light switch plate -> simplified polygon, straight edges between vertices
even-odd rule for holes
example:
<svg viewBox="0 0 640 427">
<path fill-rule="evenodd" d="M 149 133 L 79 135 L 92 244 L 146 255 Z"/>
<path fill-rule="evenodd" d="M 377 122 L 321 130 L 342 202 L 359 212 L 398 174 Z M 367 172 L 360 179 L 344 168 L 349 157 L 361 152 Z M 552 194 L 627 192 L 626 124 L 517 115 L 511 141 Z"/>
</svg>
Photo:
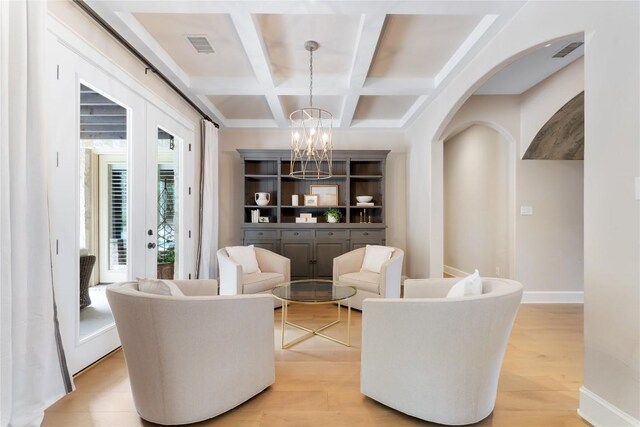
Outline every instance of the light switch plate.
<svg viewBox="0 0 640 427">
<path fill-rule="evenodd" d="M 533 215 L 533 207 L 531 206 L 521 206 L 520 209 L 520 214 L 523 216 L 529 216 Z"/>
<path fill-rule="evenodd" d="M 640 200 L 640 177 L 635 177 L 635 198 L 636 200 Z"/>
</svg>

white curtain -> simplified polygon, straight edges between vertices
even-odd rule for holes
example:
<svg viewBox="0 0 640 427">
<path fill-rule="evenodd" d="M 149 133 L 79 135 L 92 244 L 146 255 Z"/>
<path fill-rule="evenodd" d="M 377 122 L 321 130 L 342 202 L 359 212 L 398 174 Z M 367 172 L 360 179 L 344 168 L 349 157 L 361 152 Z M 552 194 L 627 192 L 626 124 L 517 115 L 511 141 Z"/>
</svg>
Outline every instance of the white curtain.
<svg viewBox="0 0 640 427">
<path fill-rule="evenodd" d="M 218 130 L 211 121 L 202 120 L 201 178 L 200 199 L 200 230 L 197 263 L 197 278 L 202 279 L 214 278 L 218 277 L 216 253 L 218 246 L 218 190 Z"/>
<path fill-rule="evenodd" d="M 39 426 L 44 416 L 44 410 L 72 388 L 57 326 L 52 278 L 47 199 L 47 154 L 45 134 L 45 64 L 46 2 L 21 0 L 0 2 L 0 307 L 0 427 Z"/>
</svg>

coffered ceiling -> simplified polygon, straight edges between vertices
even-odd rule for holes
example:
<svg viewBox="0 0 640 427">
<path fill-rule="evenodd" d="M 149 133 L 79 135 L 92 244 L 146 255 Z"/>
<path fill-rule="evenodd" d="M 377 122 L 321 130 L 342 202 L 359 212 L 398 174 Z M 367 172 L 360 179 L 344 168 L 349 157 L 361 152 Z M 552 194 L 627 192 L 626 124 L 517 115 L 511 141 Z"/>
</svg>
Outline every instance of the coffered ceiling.
<svg viewBox="0 0 640 427">
<path fill-rule="evenodd" d="M 85 0 L 87 4 L 146 57 L 181 90 L 223 127 L 288 127 L 288 116 L 295 109 L 309 105 L 309 54 L 304 47 L 305 40 L 316 40 L 321 46 L 313 55 L 313 104 L 334 114 L 334 128 L 405 128 L 444 86 L 513 16 L 524 3 L 520 1 L 273 1 L 153 1 Z M 186 36 L 205 36 L 215 52 L 199 54 Z"/>
</svg>

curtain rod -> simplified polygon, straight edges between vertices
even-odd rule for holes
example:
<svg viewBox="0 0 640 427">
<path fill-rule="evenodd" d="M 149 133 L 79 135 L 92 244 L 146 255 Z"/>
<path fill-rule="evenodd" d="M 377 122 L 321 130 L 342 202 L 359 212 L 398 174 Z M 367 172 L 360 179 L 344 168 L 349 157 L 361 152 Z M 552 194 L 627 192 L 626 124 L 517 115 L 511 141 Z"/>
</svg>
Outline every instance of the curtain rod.
<svg viewBox="0 0 640 427">
<path fill-rule="evenodd" d="M 146 65 L 145 74 L 150 70 L 154 73 L 164 82 L 170 87 L 194 109 L 205 119 L 213 123 L 216 128 L 219 128 L 219 124 L 214 121 L 201 109 L 183 92 L 176 86 L 163 74 L 155 68 L 151 62 L 127 41 L 111 26 L 105 21 L 90 7 L 82 0 L 72 0 L 77 5 L 98 24 L 103 28 L 136 57 Z"/>
</svg>

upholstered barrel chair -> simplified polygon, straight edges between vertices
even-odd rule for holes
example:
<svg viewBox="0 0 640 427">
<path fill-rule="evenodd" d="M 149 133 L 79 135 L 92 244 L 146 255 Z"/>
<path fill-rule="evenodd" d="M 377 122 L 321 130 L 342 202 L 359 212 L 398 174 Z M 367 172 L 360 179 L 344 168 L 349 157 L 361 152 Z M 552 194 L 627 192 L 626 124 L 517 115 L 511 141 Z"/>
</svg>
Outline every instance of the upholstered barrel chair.
<svg viewBox="0 0 640 427">
<path fill-rule="evenodd" d="M 446 298 L 448 291 L 460 279 L 407 279 L 404 286 L 405 298 L 381 299 L 368 299 L 364 301 L 362 336 L 361 392 L 369 397 L 401 412 L 431 422 L 449 425 L 461 425 L 479 422 L 491 413 L 495 405 L 500 370 L 510 334 L 522 296 L 522 285 L 515 281 L 497 278 L 483 278 L 481 295 L 452 298 Z"/>
<path fill-rule="evenodd" d="M 392 251 L 389 258 L 383 261 L 379 260 L 371 267 L 367 267 L 366 251 L 369 247 L 364 247 L 353 250 L 335 258 L 333 262 L 333 280 L 346 285 L 353 286 L 358 291 L 351 299 L 352 308 L 363 310 L 363 302 L 365 298 L 387 298 L 400 297 L 401 289 L 401 278 L 404 253 L 400 248 L 374 246 L 374 248 L 385 248 Z"/>
<path fill-rule="evenodd" d="M 253 294 L 262 293 L 271 295 L 271 289 L 283 283 L 290 281 L 290 259 L 263 248 L 249 246 L 247 247 L 237 247 L 223 248 L 217 251 L 220 279 L 220 295 Z M 227 252 L 233 248 L 245 250 L 245 255 L 252 252 L 247 249 L 252 248 L 255 255 L 256 264 L 248 263 L 244 260 L 235 259 Z M 273 297 L 274 306 L 281 307 L 281 302 Z M 254 268 L 249 269 L 246 264 L 253 264 Z"/>
<path fill-rule="evenodd" d="M 164 295 L 140 291 L 137 282 L 117 283 L 107 287 L 107 297 L 113 313 L 124 352 L 135 405 L 140 416 L 151 422 L 166 425 L 193 423 L 214 417 L 239 405 L 269 387 L 275 380 L 274 347 L 274 315 L 272 297 L 265 295 L 217 296 L 218 283 L 214 280 L 175 280 L 171 286 L 160 290 Z"/>
</svg>

